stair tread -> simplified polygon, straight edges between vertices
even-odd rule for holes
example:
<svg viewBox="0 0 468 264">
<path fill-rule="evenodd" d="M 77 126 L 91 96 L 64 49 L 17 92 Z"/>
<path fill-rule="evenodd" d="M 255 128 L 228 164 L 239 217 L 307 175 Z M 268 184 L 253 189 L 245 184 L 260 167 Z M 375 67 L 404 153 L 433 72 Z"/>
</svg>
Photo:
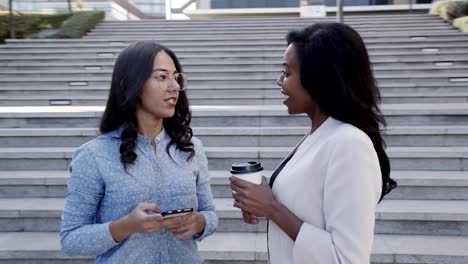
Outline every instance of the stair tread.
<svg viewBox="0 0 468 264">
<path fill-rule="evenodd" d="M 270 126 L 266 127 L 192 127 L 195 136 L 200 135 L 254 135 L 258 134 L 263 136 L 268 135 L 296 135 L 301 136 L 306 134 L 310 128 L 306 126 L 290 126 L 286 127 L 274 126 Z M 69 136 L 95 136 L 99 134 L 98 129 L 93 127 L 85 128 L 78 127 L 76 128 L 0 128 L 0 136 L 14 136 L 18 137 L 23 136 Z M 414 135 L 423 134 L 451 135 L 468 134 L 468 126 L 461 126 L 387 126 L 384 131 L 384 134 L 391 135 L 405 135 L 412 134 Z"/>
<path fill-rule="evenodd" d="M 376 220 L 398 220 L 453 221 L 468 221 L 468 200 L 384 200 L 377 206 L 376 215 Z M 0 198 L 0 217 L 14 218 L 19 217 L 59 217 L 62 211 L 65 203 L 65 198 Z M 217 209 L 218 215 L 222 218 L 241 218 L 240 210 L 233 207 L 233 198 L 214 198 L 214 202 Z"/>
<path fill-rule="evenodd" d="M 290 152 L 294 148 L 290 147 L 205 147 L 204 150 L 208 158 L 225 158 L 223 157 L 250 159 L 253 158 L 282 158 Z M 446 146 L 442 147 L 387 147 L 387 155 L 391 158 L 468 158 L 468 146 L 461 147 Z M 5 148 L 0 148 L 0 158 L 6 159 L 29 158 L 71 158 L 77 147 L 7 147 Z"/>
<path fill-rule="evenodd" d="M 447 256 L 466 257 L 468 260 L 468 251 L 465 249 L 468 244 L 468 237 L 458 236 L 403 235 L 375 235 L 374 243 L 372 252 L 373 258 L 383 258 L 386 256 Z M 202 255 L 207 259 L 219 259 L 223 253 L 229 252 L 230 259 L 254 260 L 255 259 L 266 260 L 267 256 L 266 234 L 244 233 L 216 233 L 201 242 L 199 248 Z M 58 232 L 10 232 L 6 233 L 0 233 L 0 259 L 10 255 L 14 252 L 27 258 L 53 256 L 60 258 L 60 241 Z M 31 243 L 31 241 L 41 241 L 41 243 Z"/>
</svg>

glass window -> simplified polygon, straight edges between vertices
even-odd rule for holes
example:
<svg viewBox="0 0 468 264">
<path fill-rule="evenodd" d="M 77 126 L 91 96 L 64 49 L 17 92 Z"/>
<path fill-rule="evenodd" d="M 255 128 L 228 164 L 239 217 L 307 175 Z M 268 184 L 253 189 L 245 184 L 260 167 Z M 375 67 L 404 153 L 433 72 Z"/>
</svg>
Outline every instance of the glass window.
<svg viewBox="0 0 468 264">
<path fill-rule="evenodd" d="M 260 8 L 281 7 L 299 7 L 299 0 L 211 0 L 211 6 L 213 9 L 232 8 Z"/>
</svg>

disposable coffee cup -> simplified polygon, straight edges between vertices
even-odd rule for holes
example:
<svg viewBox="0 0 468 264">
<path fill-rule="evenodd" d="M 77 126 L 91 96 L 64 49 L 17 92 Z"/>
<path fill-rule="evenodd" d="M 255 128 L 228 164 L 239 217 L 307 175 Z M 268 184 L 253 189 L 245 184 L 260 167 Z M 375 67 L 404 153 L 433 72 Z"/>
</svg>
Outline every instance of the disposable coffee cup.
<svg viewBox="0 0 468 264">
<path fill-rule="evenodd" d="M 256 161 L 250 161 L 246 162 L 239 162 L 232 164 L 231 170 L 230 171 L 232 175 L 233 176 L 240 179 L 251 182 L 255 184 L 261 184 L 262 182 L 262 176 L 263 168 L 260 162 Z"/>
</svg>

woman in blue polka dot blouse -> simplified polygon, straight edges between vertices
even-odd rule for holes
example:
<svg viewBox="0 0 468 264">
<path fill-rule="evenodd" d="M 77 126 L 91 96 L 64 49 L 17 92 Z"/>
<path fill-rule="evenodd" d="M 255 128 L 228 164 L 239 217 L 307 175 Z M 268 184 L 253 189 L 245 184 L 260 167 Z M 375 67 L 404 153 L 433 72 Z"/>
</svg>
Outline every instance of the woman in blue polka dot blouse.
<svg viewBox="0 0 468 264">
<path fill-rule="evenodd" d="M 132 44 L 119 55 L 114 67 L 109 98 L 100 126 L 101 135 L 80 147 L 75 153 L 69 168 L 71 174 L 65 206 L 62 217 L 61 240 L 62 250 L 65 255 L 84 256 L 96 256 L 96 263 L 147 263 L 174 264 L 201 263 L 196 242 L 214 233 L 218 223 L 209 181 L 207 159 L 200 141 L 192 136 L 190 125 L 191 115 L 185 90 L 187 81 L 177 58 L 171 50 L 154 42 L 145 41 Z M 186 215 L 163 219 L 160 212 L 193 207 L 193 212 Z"/>
</svg>

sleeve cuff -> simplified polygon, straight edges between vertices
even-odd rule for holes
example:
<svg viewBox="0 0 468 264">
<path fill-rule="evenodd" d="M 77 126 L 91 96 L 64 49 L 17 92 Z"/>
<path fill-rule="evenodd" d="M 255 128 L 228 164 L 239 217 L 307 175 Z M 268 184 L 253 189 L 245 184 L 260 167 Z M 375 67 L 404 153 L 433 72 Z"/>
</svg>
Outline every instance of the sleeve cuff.
<svg viewBox="0 0 468 264">
<path fill-rule="evenodd" d="M 102 224 L 102 228 L 104 229 L 102 233 L 103 233 L 103 240 L 102 238 L 103 243 L 109 247 L 107 248 L 111 248 L 120 244 L 121 243 L 116 242 L 112 236 L 110 229 L 110 223 L 112 222 L 107 222 Z"/>
<path fill-rule="evenodd" d="M 329 233 L 314 226 L 310 224 L 304 222 L 301 227 L 298 234 L 294 244 L 293 253 L 294 264 L 307 263 L 337 263 L 333 258 L 333 252 L 330 252 L 332 243 L 331 237 Z"/>
<path fill-rule="evenodd" d="M 204 216 L 205 220 L 205 228 L 203 233 L 201 234 L 203 235 L 195 235 L 193 236 L 194 240 L 199 241 L 201 241 L 206 237 L 212 234 L 216 231 L 216 228 L 218 220 L 217 215 L 216 217 L 215 212 L 211 211 L 201 211 L 203 212 L 199 212 Z"/>
</svg>

